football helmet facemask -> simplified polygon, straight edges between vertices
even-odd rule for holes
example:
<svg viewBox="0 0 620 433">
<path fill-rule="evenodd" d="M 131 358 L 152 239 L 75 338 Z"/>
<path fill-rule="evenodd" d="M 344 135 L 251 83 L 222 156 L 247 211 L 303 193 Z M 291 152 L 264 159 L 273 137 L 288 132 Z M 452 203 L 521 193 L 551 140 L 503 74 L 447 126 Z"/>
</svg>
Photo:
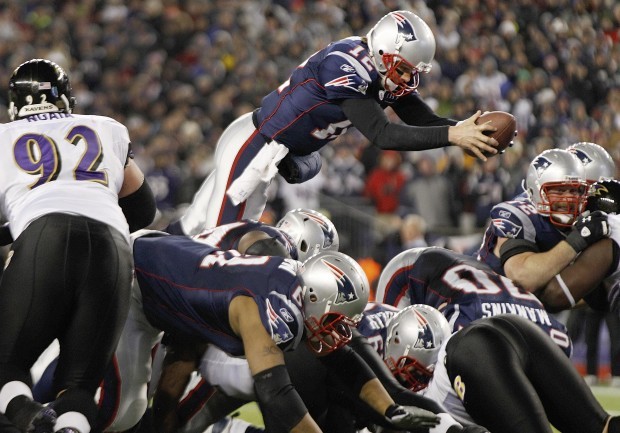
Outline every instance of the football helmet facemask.
<svg viewBox="0 0 620 433">
<path fill-rule="evenodd" d="M 398 97 L 411 93 L 419 86 L 419 73 L 428 73 L 431 69 L 436 47 L 435 38 L 430 28 L 422 19 L 412 12 L 408 11 L 397 11 L 389 13 L 379 20 L 375 26 L 368 32 L 367 39 L 370 55 L 375 67 L 382 78 L 382 85 L 385 90 Z M 401 76 L 403 72 L 410 72 L 410 79 L 406 82 Z"/>
<path fill-rule="evenodd" d="M 302 284 L 303 310 L 309 348 L 317 354 L 324 354 L 329 353 L 347 344 L 351 338 L 351 327 L 355 327 L 361 318 L 369 298 L 369 283 L 364 272 L 357 262 L 345 254 L 335 251 L 322 251 L 311 257 L 303 263 L 303 267 L 299 275 Z"/>
<path fill-rule="evenodd" d="M 437 310 L 431 306 L 420 304 L 415 304 L 405 308 L 397 313 L 388 324 L 385 351 L 385 361 L 394 376 L 402 385 L 415 392 L 426 388 L 433 374 L 441 345 L 451 334 L 451 328 L 444 316 Z"/>
<path fill-rule="evenodd" d="M 55 112 L 71 113 L 75 104 L 75 98 L 71 97 L 71 88 L 68 76 L 62 68 L 54 62 L 43 59 L 33 59 L 19 65 L 14 71 L 9 81 L 8 97 L 9 103 L 8 112 L 10 120 L 40 113 Z"/>
<path fill-rule="evenodd" d="M 314 210 L 300 208 L 289 211 L 278 222 L 275 226 L 291 237 L 298 252 L 298 260 L 303 261 L 315 254 L 321 251 L 338 251 L 339 245 L 339 237 L 336 229 L 333 223 L 323 214 Z"/>
<path fill-rule="evenodd" d="M 525 180 L 526 191 L 534 204 L 539 214 L 549 217 L 552 223 L 561 228 L 570 227 L 575 220 L 584 210 L 587 196 L 587 185 L 585 179 L 585 170 L 580 160 L 571 152 L 561 149 L 549 149 L 541 153 L 530 163 Z M 564 190 L 564 193 L 557 193 L 557 190 Z"/>
<path fill-rule="evenodd" d="M 599 180 L 614 179 L 616 170 L 615 163 L 611 155 L 601 146 L 595 143 L 587 142 L 579 142 L 573 144 L 566 149 L 576 155 L 580 160 L 584 166 L 585 170 L 586 181 L 590 185 Z"/>
</svg>

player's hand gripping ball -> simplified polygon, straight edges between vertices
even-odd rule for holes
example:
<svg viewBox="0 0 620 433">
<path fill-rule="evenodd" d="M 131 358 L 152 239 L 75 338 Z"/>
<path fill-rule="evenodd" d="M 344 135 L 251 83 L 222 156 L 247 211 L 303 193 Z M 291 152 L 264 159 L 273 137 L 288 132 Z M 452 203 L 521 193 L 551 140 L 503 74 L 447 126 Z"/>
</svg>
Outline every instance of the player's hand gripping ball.
<svg viewBox="0 0 620 433">
<path fill-rule="evenodd" d="M 489 131 L 485 134 L 497 140 L 498 146 L 496 147 L 498 154 L 503 152 L 508 147 L 512 145 L 514 137 L 516 136 L 516 119 L 512 114 L 501 111 L 492 111 L 483 113 L 477 120 L 475 124 L 482 124 L 488 122 L 498 129 L 494 132 Z M 488 157 L 493 156 L 493 154 L 483 151 L 482 153 Z"/>
</svg>

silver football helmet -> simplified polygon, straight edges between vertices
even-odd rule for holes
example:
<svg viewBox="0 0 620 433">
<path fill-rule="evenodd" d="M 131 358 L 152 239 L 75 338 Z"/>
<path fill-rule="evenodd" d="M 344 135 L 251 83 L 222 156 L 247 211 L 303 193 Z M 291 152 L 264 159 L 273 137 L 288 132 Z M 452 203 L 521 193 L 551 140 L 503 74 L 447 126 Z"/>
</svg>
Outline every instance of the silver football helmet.
<svg viewBox="0 0 620 433">
<path fill-rule="evenodd" d="M 416 89 L 419 83 L 419 73 L 426 73 L 430 71 L 435 53 L 436 45 L 434 36 L 430 28 L 422 19 L 412 12 L 408 11 L 397 11 L 389 13 L 379 20 L 375 26 L 368 32 L 367 39 L 371 58 L 382 79 L 383 88 L 398 97 L 410 93 Z M 411 79 L 407 82 L 400 77 L 403 69 L 411 69 Z"/>
<path fill-rule="evenodd" d="M 303 261 L 320 251 L 338 251 L 339 245 L 339 237 L 336 229 L 333 223 L 323 214 L 314 210 L 298 208 L 290 211 L 285 214 L 283 218 L 279 220 L 276 226 L 291 237 L 298 251 L 298 260 Z"/>
<path fill-rule="evenodd" d="M 355 327 L 361 318 L 369 298 L 370 287 L 367 277 L 358 263 L 350 257 L 337 251 L 322 251 L 305 261 L 299 276 L 302 285 L 303 309 L 309 347 L 317 353 L 328 353 L 348 343 L 351 338 L 351 327 Z"/>
<path fill-rule="evenodd" d="M 611 155 L 601 146 L 597 144 L 589 142 L 579 142 L 573 144 L 566 149 L 576 155 L 584 166 L 585 170 L 586 181 L 590 185 L 599 180 L 614 179 L 616 170 L 615 163 Z"/>
<path fill-rule="evenodd" d="M 397 313 L 388 324 L 385 351 L 385 362 L 400 383 L 415 392 L 425 388 L 432 377 L 440 348 L 443 343 L 451 334 L 451 328 L 445 317 L 436 309 L 428 305 L 420 304 L 415 304 L 405 308 Z"/>
<path fill-rule="evenodd" d="M 561 149 L 549 149 L 541 153 L 530 163 L 525 180 L 525 187 L 528 194 L 540 214 L 549 217 L 553 224 L 561 228 L 570 227 L 579 214 L 584 210 L 587 197 L 587 187 L 584 167 L 580 160 L 571 152 Z M 557 192 L 562 189 L 565 192 Z"/>
</svg>

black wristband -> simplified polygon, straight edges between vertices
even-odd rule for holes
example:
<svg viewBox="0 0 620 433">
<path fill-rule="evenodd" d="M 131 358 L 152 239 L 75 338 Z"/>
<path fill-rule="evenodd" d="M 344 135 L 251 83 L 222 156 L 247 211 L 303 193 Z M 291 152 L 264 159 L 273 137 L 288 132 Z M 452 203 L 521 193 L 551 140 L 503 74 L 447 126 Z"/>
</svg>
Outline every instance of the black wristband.
<svg viewBox="0 0 620 433">
<path fill-rule="evenodd" d="M 579 253 L 585 249 L 588 245 L 584 238 L 576 231 L 572 231 L 566 238 L 565 241 L 574 249 L 576 253 Z"/>
</svg>

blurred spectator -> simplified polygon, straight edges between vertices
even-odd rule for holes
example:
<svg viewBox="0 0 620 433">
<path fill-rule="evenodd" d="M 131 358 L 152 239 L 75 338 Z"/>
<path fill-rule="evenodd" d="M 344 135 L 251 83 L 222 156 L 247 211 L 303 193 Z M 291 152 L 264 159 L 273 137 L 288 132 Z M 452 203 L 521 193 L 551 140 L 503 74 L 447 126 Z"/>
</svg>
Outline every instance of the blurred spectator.
<svg viewBox="0 0 620 433">
<path fill-rule="evenodd" d="M 388 234 L 378 243 L 373 256 L 376 261 L 383 267 L 394 257 L 400 253 L 408 249 L 428 246 L 426 238 L 426 221 L 420 216 L 416 214 L 408 214 L 398 224 L 396 229 Z"/>
<path fill-rule="evenodd" d="M 469 176 L 466 193 L 469 200 L 474 203 L 475 225 L 478 229 L 486 226 L 490 213 L 492 207 L 508 198 L 508 193 L 507 189 L 510 181 L 510 174 L 501 167 L 500 157 L 490 158 L 482 164 L 476 166 Z"/>
<path fill-rule="evenodd" d="M 333 152 L 333 156 L 323 159 L 327 162 L 325 170 L 326 177 L 324 187 L 324 191 L 330 195 L 337 197 L 341 197 L 360 196 L 363 192 L 365 180 L 365 176 L 364 167 L 355 154 L 354 149 L 344 144 L 332 146 Z"/>
<path fill-rule="evenodd" d="M 399 208 L 401 192 L 405 182 L 405 176 L 400 167 L 402 158 L 399 152 L 395 151 L 384 151 L 380 153 L 378 166 L 371 170 L 366 179 L 364 191 L 364 195 L 371 200 L 377 213 L 382 214 L 394 213 Z"/>
<path fill-rule="evenodd" d="M 427 222 L 429 231 L 439 230 L 458 226 L 458 222 L 453 219 L 452 203 L 453 193 L 452 185 L 447 177 L 437 171 L 435 160 L 432 156 L 422 153 L 415 164 L 413 178 L 407 182 L 403 190 L 402 204 L 409 212 L 418 214 Z"/>
<path fill-rule="evenodd" d="M 282 200 L 283 210 L 285 212 L 293 209 L 302 208 L 319 210 L 321 206 L 319 195 L 325 184 L 325 175 L 320 171 L 315 177 L 305 182 L 298 184 L 290 184 L 278 178 L 278 194 Z"/>
</svg>

